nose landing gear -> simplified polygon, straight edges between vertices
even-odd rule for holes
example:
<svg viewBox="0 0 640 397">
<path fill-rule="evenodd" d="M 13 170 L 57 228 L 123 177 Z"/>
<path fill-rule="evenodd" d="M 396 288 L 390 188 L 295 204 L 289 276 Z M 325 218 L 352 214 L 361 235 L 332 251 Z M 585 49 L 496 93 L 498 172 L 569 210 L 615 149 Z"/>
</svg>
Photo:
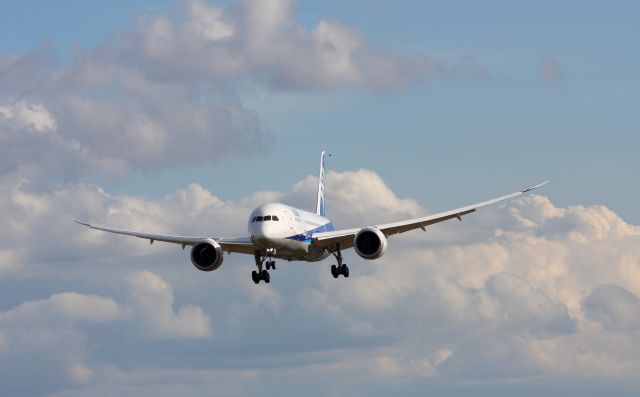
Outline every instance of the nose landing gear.
<svg viewBox="0 0 640 397">
<path fill-rule="evenodd" d="M 259 269 L 256 271 L 252 271 L 252 279 L 255 284 L 258 284 L 260 281 L 264 281 L 266 284 L 270 283 L 270 275 L 268 271 L 270 269 L 276 270 L 275 260 L 265 260 L 270 258 L 270 256 L 263 256 L 260 252 L 256 251 L 254 255 L 256 266 Z M 267 254 L 271 255 L 275 254 L 275 249 L 267 249 Z M 266 269 L 263 269 L 263 265 L 265 265 Z"/>
</svg>

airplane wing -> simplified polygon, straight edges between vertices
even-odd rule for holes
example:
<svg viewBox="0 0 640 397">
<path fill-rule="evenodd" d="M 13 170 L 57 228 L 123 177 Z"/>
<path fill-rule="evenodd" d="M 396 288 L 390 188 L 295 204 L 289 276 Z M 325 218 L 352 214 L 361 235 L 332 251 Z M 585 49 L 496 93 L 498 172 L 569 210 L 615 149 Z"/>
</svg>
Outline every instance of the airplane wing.
<svg viewBox="0 0 640 397">
<path fill-rule="evenodd" d="M 203 240 L 209 238 L 208 236 L 182 236 L 153 234 L 149 233 L 126 230 L 94 225 L 74 219 L 75 222 L 88 227 L 94 229 L 117 234 L 127 235 L 149 240 L 152 245 L 154 241 L 166 242 L 181 245 L 183 249 L 187 246 L 194 246 Z M 253 255 L 256 249 L 249 237 L 242 237 L 240 238 L 213 238 L 222 248 L 224 252 L 229 252 L 249 254 Z"/>
<path fill-rule="evenodd" d="M 373 226 L 384 233 L 387 237 L 394 234 L 402 233 L 419 228 L 425 230 L 426 226 L 456 218 L 460 220 L 462 216 L 469 214 L 480 208 L 516 197 L 542 186 L 549 181 L 546 181 L 541 184 L 499 197 L 453 210 L 418 218 Z M 313 235 L 314 244 L 318 247 L 327 249 L 330 251 L 336 250 L 338 243 L 341 249 L 353 247 L 355 234 L 363 228 L 354 228 L 327 232 L 317 233 Z"/>
</svg>

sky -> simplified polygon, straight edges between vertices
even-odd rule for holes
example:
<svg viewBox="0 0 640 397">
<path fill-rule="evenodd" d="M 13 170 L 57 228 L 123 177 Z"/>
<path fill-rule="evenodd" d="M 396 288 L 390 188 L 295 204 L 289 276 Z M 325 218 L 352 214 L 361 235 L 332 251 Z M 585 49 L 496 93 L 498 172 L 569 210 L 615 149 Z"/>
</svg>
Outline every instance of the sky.
<svg viewBox="0 0 640 397">
<path fill-rule="evenodd" d="M 561 392 L 571 396 L 637 395 L 640 389 L 640 227 L 637 149 L 640 145 L 638 106 L 640 95 L 637 2 L 390 1 L 138 1 L 107 2 L 49 1 L 2 2 L 0 45 L 0 344 L 0 394 L 20 396 L 141 395 L 359 395 L 528 396 Z M 188 250 L 90 231 L 71 222 L 73 217 L 116 227 L 171 234 L 243 236 L 250 211 L 264 202 L 277 201 L 313 209 L 320 150 L 332 153 L 327 162 L 327 213 L 337 226 L 347 228 L 405 219 L 481 201 L 550 179 L 550 183 L 531 195 L 445 224 L 391 238 L 386 256 L 370 262 L 346 252 L 351 278 L 334 280 L 328 271 L 332 262 L 279 264 L 268 285 L 252 283 L 253 258 L 230 254 L 218 271 L 203 274 L 190 265 Z"/>
</svg>

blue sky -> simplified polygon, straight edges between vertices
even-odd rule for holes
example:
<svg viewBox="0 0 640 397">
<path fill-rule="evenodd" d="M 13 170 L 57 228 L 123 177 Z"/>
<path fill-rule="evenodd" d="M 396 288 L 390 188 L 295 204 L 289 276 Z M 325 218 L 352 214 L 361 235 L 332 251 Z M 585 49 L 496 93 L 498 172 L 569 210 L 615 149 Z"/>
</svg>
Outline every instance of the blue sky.
<svg viewBox="0 0 640 397">
<path fill-rule="evenodd" d="M 6 222 L 0 236 L 0 395 L 182 395 L 220 394 L 403 395 L 538 395 L 561 391 L 569 395 L 638 395 L 640 272 L 638 196 L 640 54 L 636 51 L 638 2 L 469 1 L 137 1 L 106 2 L 46 1 L 3 2 L 0 17 L 0 215 Z M 458 207 L 551 179 L 539 194 L 469 216 L 462 224 L 451 223 L 390 240 L 390 251 L 373 263 L 347 253 L 352 275 L 344 284 L 330 278 L 327 260 L 318 265 L 284 264 L 274 272 L 270 286 L 251 284 L 252 259 L 231 255 L 216 273 L 200 273 L 189 264 L 187 251 L 83 230 L 69 220 L 73 216 L 119 227 L 182 234 L 243 235 L 249 211 L 265 201 L 281 201 L 308 208 L 314 205 L 318 156 L 322 149 L 334 154 L 327 162 L 327 212 L 337 226 L 352 227 Z M 45 376 L 36 384 L 22 375 L 35 368 Z"/>
</svg>

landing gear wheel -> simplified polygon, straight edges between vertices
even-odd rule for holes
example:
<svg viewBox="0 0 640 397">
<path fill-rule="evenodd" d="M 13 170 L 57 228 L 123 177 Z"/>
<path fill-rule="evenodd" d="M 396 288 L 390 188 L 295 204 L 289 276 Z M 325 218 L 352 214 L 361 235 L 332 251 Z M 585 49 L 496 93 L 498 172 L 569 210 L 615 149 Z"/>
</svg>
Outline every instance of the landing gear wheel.
<svg viewBox="0 0 640 397">
<path fill-rule="evenodd" d="M 267 270 L 271 269 L 276 270 L 275 261 L 267 261 L 266 264 L 266 268 Z"/>
<path fill-rule="evenodd" d="M 349 276 L 349 269 L 347 265 L 345 263 L 343 266 L 342 264 L 340 271 L 342 275 L 346 278 L 350 277 Z"/>
<path fill-rule="evenodd" d="M 252 279 L 255 284 L 258 284 L 260 280 L 260 278 L 257 271 L 256 273 L 255 269 L 253 272 L 252 270 Z"/>
<path fill-rule="evenodd" d="M 267 270 L 263 270 L 260 274 L 260 278 L 266 283 L 270 283 L 270 275 Z"/>
<path fill-rule="evenodd" d="M 339 274 L 338 267 L 336 265 L 332 265 L 331 268 L 331 273 L 333 277 L 334 278 L 338 278 Z"/>
</svg>

